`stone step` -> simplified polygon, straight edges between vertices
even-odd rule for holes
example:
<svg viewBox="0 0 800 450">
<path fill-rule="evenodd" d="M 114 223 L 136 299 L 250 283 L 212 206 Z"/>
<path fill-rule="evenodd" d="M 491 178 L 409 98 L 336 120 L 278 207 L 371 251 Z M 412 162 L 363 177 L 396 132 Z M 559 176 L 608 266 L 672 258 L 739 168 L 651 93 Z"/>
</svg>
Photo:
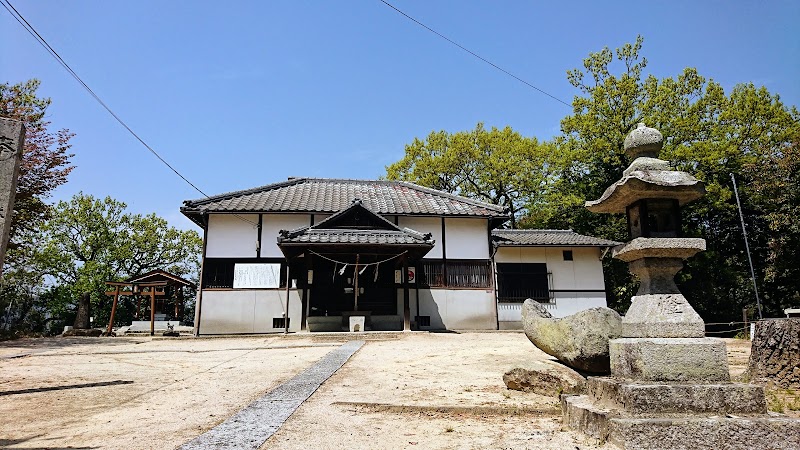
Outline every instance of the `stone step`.
<svg viewBox="0 0 800 450">
<path fill-rule="evenodd" d="M 618 380 L 606 377 L 589 377 L 586 384 L 586 393 L 595 404 L 614 409 L 622 410 L 621 415 L 628 416 L 679 413 L 747 414 L 767 414 L 767 408 L 763 386 L 739 383 L 696 384 L 631 382 Z"/>
<path fill-rule="evenodd" d="M 608 442 L 623 449 L 650 450 L 779 450 L 800 450 L 800 420 L 772 414 L 763 414 L 743 416 L 730 415 L 719 415 L 653 414 L 649 417 L 626 417 L 619 410 L 596 405 L 588 395 L 563 395 L 561 399 L 564 422 L 569 427 L 601 442 Z"/>
<path fill-rule="evenodd" d="M 587 395 L 570 395 L 566 394 L 561 396 L 561 403 L 564 423 L 570 428 L 581 432 L 590 437 L 598 440 L 604 442 L 608 439 L 609 433 L 609 421 L 613 413 L 610 409 L 606 409 L 595 405 Z"/>
</svg>

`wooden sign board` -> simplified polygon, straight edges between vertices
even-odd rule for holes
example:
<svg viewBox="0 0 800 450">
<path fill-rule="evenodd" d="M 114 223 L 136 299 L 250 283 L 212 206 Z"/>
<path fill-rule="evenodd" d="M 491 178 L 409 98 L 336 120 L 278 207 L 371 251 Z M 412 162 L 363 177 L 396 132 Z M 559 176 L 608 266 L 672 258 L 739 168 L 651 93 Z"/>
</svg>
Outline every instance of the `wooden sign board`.
<svg viewBox="0 0 800 450">
<path fill-rule="evenodd" d="M 281 264 L 245 263 L 240 263 L 234 265 L 234 271 L 233 288 L 237 289 L 250 288 L 280 288 L 280 280 Z"/>
</svg>

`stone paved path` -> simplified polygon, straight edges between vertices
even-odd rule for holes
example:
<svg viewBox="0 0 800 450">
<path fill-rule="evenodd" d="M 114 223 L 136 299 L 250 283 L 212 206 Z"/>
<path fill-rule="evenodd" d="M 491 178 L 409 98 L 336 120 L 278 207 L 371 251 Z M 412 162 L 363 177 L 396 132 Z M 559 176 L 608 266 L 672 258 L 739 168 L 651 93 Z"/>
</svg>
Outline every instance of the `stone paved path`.
<svg viewBox="0 0 800 450">
<path fill-rule="evenodd" d="M 364 345 L 364 341 L 350 341 L 332 351 L 312 366 L 255 401 L 214 428 L 181 446 L 178 450 L 243 449 L 258 449 L 268 438 L 274 434 L 296 409 L 307 399 L 357 351 Z"/>
</svg>

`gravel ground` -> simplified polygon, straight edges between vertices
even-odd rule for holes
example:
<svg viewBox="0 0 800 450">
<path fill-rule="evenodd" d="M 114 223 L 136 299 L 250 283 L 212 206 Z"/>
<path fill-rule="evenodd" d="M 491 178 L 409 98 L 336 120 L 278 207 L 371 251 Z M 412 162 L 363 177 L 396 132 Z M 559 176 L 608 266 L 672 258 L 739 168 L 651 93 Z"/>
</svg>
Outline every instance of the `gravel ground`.
<svg viewBox="0 0 800 450">
<path fill-rule="evenodd" d="M 160 449 L 177 447 L 206 432 L 285 381 L 302 372 L 353 336 L 340 336 L 298 335 L 203 339 L 101 338 L 50 338 L 0 342 L 0 448 L 61 448 Z M 405 449 L 595 449 L 602 448 L 561 427 L 557 399 L 507 390 L 501 381 L 504 371 L 550 357 L 533 347 L 521 333 L 408 333 L 367 335 L 367 343 L 308 399 L 261 448 L 266 449 L 336 448 Z M 735 374 L 745 365 L 749 347 L 729 341 L 730 370 Z"/>
</svg>

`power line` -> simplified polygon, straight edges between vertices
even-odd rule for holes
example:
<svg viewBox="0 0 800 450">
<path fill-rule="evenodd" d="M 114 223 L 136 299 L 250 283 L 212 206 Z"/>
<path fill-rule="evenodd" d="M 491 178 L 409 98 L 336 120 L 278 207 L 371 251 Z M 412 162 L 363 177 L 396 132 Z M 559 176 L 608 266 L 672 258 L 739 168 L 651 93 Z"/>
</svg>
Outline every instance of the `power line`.
<svg viewBox="0 0 800 450">
<path fill-rule="evenodd" d="M 426 25 L 408 14 L 404 12 L 385 0 L 380 0 L 382 3 L 391 8 L 403 16 L 434 34 L 496 69 L 513 78 L 527 86 L 571 108 L 572 105 L 537 87 L 525 80 L 472 51 L 449 38 Z"/>
<path fill-rule="evenodd" d="M 81 78 L 35 29 L 8 0 L 0 0 L 0 2 L 13 18 L 48 52 L 108 113 L 161 162 L 185 182 L 202 195 L 208 199 L 209 196 L 189 180 L 176 169 L 148 144 L 115 113 Z M 238 215 L 236 217 L 257 227 L 257 223 L 253 222 Z"/>
<path fill-rule="evenodd" d="M 106 104 L 77 74 L 47 42 L 13 6 L 8 0 L 0 0 L 4 6 L 22 26 L 70 73 L 71 76 L 83 86 L 88 93 L 132 135 L 165 165 L 193 188 L 204 196 L 209 197 L 205 193 L 180 173 L 152 148 L 137 134 L 115 113 L 109 108 Z"/>
</svg>

